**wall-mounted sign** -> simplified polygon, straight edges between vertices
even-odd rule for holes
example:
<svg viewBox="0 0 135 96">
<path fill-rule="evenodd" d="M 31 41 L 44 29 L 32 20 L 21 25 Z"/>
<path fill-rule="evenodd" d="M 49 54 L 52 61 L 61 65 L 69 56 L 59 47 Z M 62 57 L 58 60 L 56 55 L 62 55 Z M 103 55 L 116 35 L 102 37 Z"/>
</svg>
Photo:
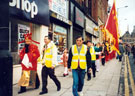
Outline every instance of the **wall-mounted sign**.
<svg viewBox="0 0 135 96">
<path fill-rule="evenodd" d="M 74 9 L 74 5 L 71 1 L 70 4 L 70 19 L 73 23 L 74 21 L 74 14 L 75 16 Z"/>
<path fill-rule="evenodd" d="M 99 31 L 94 31 L 94 36 L 99 37 Z"/>
<path fill-rule="evenodd" d="M 67 30 L 63 27 L 56 25 L 55 25 L 54 29 L 55 27 L 54 31 L 57 32 L 64 34 L 67 34 Z"/>
<path fill-rule="evenodd" d="M 76 7 L 75 8 L 75 23 L 79 25 L 84 28 L 84 19 L 85 17 L 83 13 Z"/>
<path fill-rule="evenodd" d="M 54 12 L 66 18 L 68 17 L 67 10 L 68 6 L 67 8 L 67 0 L 49 0 L 49 9 Z"/>
<path fill-rule="evenodd" d="M 86 17 L 86 19 L 85 17 L 86 22 L 85 26 L 86 25 L 85 27 L 87 32 L 91 34 L 93 34 L 93 22 L 89 19 Z"/>
<path fill-rule="evenodd" d="M 10 16 L 12 17 L 16 17 L 22 20 L 25 20 L 29 22 L 38 23 L 40 24 L 47 25 L 48 27 L 49 23 L 49 11 L 48 0 L 10 0 L 9 5 L 10 7 L 9 8 Z"/>
<path fill-rule="evenodd" d="M 58 14 L 51 11 L 51 16 L 58 19 L 58 20 L 63 21 L 63 22 L 68 24 L 71 25 L 72 25 L 72 22 L 70 21 L 66 18 Z"/>
</svg>

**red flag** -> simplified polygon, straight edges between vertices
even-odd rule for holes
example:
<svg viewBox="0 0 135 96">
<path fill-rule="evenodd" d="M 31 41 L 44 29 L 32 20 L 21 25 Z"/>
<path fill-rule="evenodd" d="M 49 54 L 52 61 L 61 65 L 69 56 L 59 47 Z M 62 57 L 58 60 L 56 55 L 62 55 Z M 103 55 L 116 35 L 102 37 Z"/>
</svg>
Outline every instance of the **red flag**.
<svg viewBox="0 0 135 96">
<path fill-rule="evenodd" d="M 119 54 L 119 50 L 118 37 L 119 37 L 118 32 L 118 24 L 117 19 L 115 6 L 115 2 L 114 2 L 110 13 L 107 19 L 107 21 L 105 27 L 105 31 L 107 32 L 108 36 L 106 36 L 110 38 L 110 40 L 114 42 L 114 48 Z"/>
</svg>

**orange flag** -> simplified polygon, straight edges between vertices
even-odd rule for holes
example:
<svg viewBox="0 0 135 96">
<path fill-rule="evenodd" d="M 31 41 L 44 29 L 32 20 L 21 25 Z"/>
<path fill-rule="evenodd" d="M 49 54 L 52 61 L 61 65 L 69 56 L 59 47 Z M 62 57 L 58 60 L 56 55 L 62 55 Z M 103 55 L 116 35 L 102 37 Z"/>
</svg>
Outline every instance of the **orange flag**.
<svg viewBox="0 0 135 96">
<path fill-rule="evenodd" d="M 106 37 L 110 38 L 110 40 L 114 42 L 114 48 L 119 54 L 119 49 L 118 36 L 119 38 L 118 31 L 118 24 L 117 19 L 115 6 L 115 2 L 114 2 L 110 13 L 107 19 L 107 21 L 105 27 L 105 31 L 107 32 L 108 36 Z"/>
</svg>

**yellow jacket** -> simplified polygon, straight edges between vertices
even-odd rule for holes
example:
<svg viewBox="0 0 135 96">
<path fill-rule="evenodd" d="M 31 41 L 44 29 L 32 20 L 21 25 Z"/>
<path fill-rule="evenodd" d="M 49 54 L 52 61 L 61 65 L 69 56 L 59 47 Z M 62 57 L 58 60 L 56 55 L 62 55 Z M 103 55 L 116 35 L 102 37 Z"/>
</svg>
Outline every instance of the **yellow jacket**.
<svg viewBox="0 0 135 96">
<path fill-rule="evenodd" d="M 72 48 L 72 53 L 73 55 L 71 63 L 71 68 L 73 69 L 77 69 L 78 67 L 78 60 L 80 62 L 79 65 L 81 69 L 86 69 L 86 56 L 87 50 L 87 46 L 83 44 L 81 49 L 79 54 L 78 52 L 77 45 L 73 45 Z"/>
<path fill-rule="evenodd" d="M 91 60 L 94 61 L 96 60 L 96 56 L 94 47 L 92 46 L 91 45 L 90 52 L 91 56 Z"/>
</svg>

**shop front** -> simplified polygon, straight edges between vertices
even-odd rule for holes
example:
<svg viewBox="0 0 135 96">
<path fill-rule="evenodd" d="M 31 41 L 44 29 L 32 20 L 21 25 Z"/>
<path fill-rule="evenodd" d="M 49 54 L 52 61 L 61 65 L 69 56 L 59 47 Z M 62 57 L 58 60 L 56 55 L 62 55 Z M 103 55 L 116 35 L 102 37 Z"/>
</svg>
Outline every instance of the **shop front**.
<svg viewBox="0 0 135 96">
<path fill-rule="evenodd" d="M 68 14 L 68 2 L 70 1 L 64 0 L 49 0 L 50 17 L 50 20 L 49 33 L 53 34 L 53 41 L 57 47 L 58 49 L 58 54 L 61 55 L 66 47 L 67 49 L 69 45 L 68 38 L 70 31 L 70 29 L 69 31 L 71 24 L 72 26 L 72 22 L 67 18 L 69 17 Z"/>
<path fill-rule="evenodd" d="M 13 1 L 9 2 L 9 10 L 10 14 L 9 27 L 9 49 L 11 52 L 13 59 L 13 64 L 20 64 L 19 53 L 20 50 L 24 47 L 24 43 L 19 44 L 17 43 L 23 40 L 24 40 L 24 34 L 28 33 L 32 33 L 32 39 L 37 41 L 41 43 L 37 45 L 40 51 L 41 51 L 42 48 L 44 44 L 44 36 L 48 34 L 49 18 L 49 13 L 48 0 L 26 0 L 28 1 L 22 0 L 22 2 L 17 2 L 17 0 L 11 0 Z M 25 5 L 27 6 L 22 6 Z M 43 9 L 45 10 L 42 10 Z"/>
<path fill-rule="evenodd" d="M 53 34 L 53 41 L 57 47 L 58 51 L 58 54 L 61 55 L 62 55 L 63 52 L 66 47 L 67 49 L 67 40 L 68 28 L 58 25 L 53 23 L 54 24 L 50 24 L 53 26 L 53 31 L 48 30 L 50 31 L 49 32 Z"/>
</svg>

